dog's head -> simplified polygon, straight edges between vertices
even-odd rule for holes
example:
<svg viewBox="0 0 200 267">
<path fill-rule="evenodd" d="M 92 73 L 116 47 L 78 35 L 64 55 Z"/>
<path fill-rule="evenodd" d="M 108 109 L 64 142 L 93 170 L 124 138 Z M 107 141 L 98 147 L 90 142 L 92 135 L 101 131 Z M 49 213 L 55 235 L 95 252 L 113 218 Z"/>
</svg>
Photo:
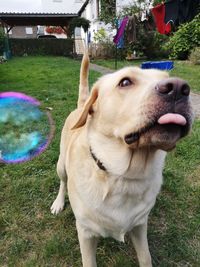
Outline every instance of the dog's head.
<svg viewBox="0 0 200 267">
<path fill-rule="evenodd" d="M 114 137 L 121 140 L 129 147 L 134 149 L 147 146 L 151 146 L 168 151 L 174 148 L 178 140 L 188 134 L 192 124 L 193 116 L 189 99 L 190 87 L 184 80 L 177 78 L 170 78 L 167 72 L 156 70 L 144 70 L 134 67 L 128 67 L 111 74 L 106 75 L 99 79 L 93 87 L 90 96 L 86 102 L 79 120 L 73 128 L 81 127 L 85 124 L 88 114 L 91 114 L 91 122 L 97 131 L 105 135 Z"/>
</svg>

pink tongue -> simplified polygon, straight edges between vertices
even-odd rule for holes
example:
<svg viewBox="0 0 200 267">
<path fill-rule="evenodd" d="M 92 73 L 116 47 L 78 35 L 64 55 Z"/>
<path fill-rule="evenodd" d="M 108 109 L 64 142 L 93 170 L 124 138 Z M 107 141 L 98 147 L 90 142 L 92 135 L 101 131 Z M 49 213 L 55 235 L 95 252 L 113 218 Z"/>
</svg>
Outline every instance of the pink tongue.
<svg viewBox="0 0 200 267">
<path fill-rule="evenodd" d="M 169 123 L 180 125 L 184 125 L 186 124 L 186 120 L 182 115 L 178 114 L 170 113 L 168 113 L 164 115 L 159 118 L 158 121 L 159 124 L 171 124 Z"/>
</svg>

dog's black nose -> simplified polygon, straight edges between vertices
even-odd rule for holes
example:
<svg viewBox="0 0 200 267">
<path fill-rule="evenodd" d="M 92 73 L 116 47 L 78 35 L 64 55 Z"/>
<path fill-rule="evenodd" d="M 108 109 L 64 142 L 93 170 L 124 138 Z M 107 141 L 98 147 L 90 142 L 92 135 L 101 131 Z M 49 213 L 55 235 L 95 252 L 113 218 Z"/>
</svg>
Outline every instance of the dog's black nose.
<svg viewBox="0 0 200 267">
<path fill-rule="evenodd" d="M 155 88 L 158 94 L 164 96 L 166 96 L 176 101 L 179 100 L 184 97 L 188 97 L 190 93 L 190 88 L 186 81 L 183 80 L 178 78 L 168 78 L 161 81 L 157 84 Z"/>
</svg>

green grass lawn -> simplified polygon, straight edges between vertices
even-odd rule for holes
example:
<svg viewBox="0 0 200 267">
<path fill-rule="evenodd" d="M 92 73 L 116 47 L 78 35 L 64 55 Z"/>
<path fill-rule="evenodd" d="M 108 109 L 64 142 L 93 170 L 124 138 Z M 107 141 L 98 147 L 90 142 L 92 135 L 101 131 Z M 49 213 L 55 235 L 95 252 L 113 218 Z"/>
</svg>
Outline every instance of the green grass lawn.
<svg viewBox="0 0 200 267">
<path fill-rule="evenodd" d="M 67 198 L 65 211 L 57 216 L 51 215 L 50 207 L 58 192 L 59 182 L 56 172 L 56 163 L 58 158 L 60 133 L 65 119 L 70 110 L 75 109 L 78 90 L 78 85 L 80 62 L 60 57 L 25 57 L 12 59 L 8 63 L 0 65 L 0 91 L 20 91 L 38 99 L 42 104 L 43 108 L 52 107 L 51 113 L 56 125 L 55 135 L 51 144 L 45 152 L 31 161 L 16 165 L 0 165 L 0 266 L 18 267 L 81 267 L 81 261 L 74 217 Z M 164 172 L 164 185 L 149 219 L 149 243 L 153 261 L 155 267 L 200 267 L 200 212 L 200 183 L 199 179 L 200 173 L 200 121 L 196 121 L 190 136 L 180 142 L 175 150 L 168 155 L 167 162 Z M 138 266 L 134 250 L 129 240 L 124 244 L 109 238 L 100 240 L 97 252 L 98 267 L 125 267 Z M 190 70 L 190 78 L 196 92 L 198 90 L 199 74 L 196 67 L 177 62 L 174 72 L 178 76 L 184 77 L 188 76 L 187 66 Z M 90 83 L 92 83 L 99 77 L 98 73 L 90 72 Z"/>
</svg>

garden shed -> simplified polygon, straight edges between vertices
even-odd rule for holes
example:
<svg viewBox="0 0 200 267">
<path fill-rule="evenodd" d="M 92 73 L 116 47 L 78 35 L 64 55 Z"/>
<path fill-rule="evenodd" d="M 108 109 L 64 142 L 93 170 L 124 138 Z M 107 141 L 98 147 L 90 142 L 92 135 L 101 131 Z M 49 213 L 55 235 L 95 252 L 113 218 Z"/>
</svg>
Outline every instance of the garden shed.
<svg viewBox="0 0 200 267">
<path fill-rule="evenodd" d="M 70 22 L 73 18 L 80 17 L 86 6 L 89 1 L 85 1 L 81 7 L 77 12 L 71 13 L 57 13 L 55 10 L 55 13 L 50 12 L 46 13 L 35 13 L 13 12 L 4 12 L 0 13 L 0 25 L 7 30 L 7 35 L 9 38 L 9 32 L 16 26 L 38 26 L 36 25 L 45 26 L 60 26 L 67 34 L 68 28 Z M 15 39 L 9 40 L 10 45 L 10 49 L 8 47 L 8 42 L 6 42 L 6 52 L 9 58 L 9 54 L 11 49 L 14 55 L 29 54 L 35 54 L 38 50 L 43 51 L 48 54 L 52 52 L 56 55 L 62 54 L 67 55 L 73 53 L 74 45 L 74 40 L 70 39 L 63 39 L 65 40 L 57 39 L 53 39 L 49 40 L 45 39 L 31 39 L 25 38 L 27 39 Z"/>
</svg>

